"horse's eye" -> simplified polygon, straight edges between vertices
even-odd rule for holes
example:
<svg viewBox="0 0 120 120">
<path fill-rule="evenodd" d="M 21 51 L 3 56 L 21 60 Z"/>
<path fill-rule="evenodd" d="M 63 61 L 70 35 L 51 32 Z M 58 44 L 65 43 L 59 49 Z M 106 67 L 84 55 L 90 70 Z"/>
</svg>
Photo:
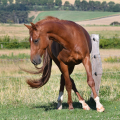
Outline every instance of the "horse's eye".
<svg viewBox="0 0 120 120">
<path fill-rule="evenodd" d="M 39 39 L 37 39 L 33 41 L 35 42 L 33 43 L 37 44 L 39 41 Z"/>
</svg>

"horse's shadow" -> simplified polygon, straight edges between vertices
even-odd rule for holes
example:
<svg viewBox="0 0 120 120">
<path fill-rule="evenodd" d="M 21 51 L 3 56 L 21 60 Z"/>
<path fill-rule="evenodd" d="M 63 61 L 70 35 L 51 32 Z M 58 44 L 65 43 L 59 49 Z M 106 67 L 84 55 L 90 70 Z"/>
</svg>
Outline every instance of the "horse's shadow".
<svg viewBox="0 0 120 120">
<path fill-rule="evenodd" d="M 41 105 L 32 107 L 33 109 L 36 108 L 41 108 L 45 110 L 46 111 L 54 110 L 57 109 L 57 103 L 55 102 L 53 102 L 45 105 Z M 95 102 L 91 97 L 90 100 L 86 101 L 86 102 L 92 110 L 96 110 L 96 103 Z M 74 110 L 75 108 L 82 109 L 82 104 L 81 104 L 78 102 L 73 102 L 73 104 Z M 63 102 L 62 105 L 62 109 L 68 109 L 68 104 Z"/>
</svg>

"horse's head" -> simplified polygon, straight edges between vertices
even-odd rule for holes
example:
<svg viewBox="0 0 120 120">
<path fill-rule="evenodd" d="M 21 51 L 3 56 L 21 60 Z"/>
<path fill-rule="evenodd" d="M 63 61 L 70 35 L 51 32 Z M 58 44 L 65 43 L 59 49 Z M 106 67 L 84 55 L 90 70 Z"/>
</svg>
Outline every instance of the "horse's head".
<svg viewBox="0 0 120 120">
<path fill-rule="evenodd" d="M 32 63 L 35 65 L 37 65 L 41 63 L 41 58 L 44 53 L 44 52 L 48 45 L 49 39 L 46 33 L 42 32 L 41 31 L 40 26 L 38 26 L 35 24 L 31 23 L 31 26 L 27 25 L 25 25 L 29 30 L 30 37 L 29 38 L 30 45 L 31 51 L 31 58 L 30 58 Z"/>
</svg>

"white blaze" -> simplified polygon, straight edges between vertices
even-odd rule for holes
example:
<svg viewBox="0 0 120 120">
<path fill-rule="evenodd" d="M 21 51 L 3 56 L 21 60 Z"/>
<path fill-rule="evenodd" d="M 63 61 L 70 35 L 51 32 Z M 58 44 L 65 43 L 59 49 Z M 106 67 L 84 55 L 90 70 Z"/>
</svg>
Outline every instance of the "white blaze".
<svg viewBox="0 0 120 120">
<path fill-rule="evenodd" d="M 31 43 L 32 41 L 32 36 L 31 38 Z"/>
</svg>

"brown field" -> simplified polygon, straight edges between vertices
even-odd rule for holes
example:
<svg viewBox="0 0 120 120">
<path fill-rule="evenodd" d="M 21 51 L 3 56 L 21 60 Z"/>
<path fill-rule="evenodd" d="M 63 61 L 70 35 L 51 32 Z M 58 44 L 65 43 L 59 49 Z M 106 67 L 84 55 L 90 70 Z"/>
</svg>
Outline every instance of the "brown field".
<svg viewBox="0 0 120 120">
<path fill-rule="evenodd" d="M 76 23 L 83 25 L 109 25 L 113 22 L 115 21 L 120 22 L 120 15 L 118 16 L 114 16 L 103 18 L 93 20 L 89 20 L 78 22 Z"/>
<path fill-rule="evenodd" d="M 100 1 L 101 2 L 106 1 L 107 3 L 111 1 L 115 2 L 116 3 L 120 3 L 120 0 L 91 0 L 94 1 Z M 66 3 L 64 2 L 67 1 L 68 1 L 72 4 L 74 4 L 75 0 L 62 0 L 62 4 Z M 90 0 L 85 0 L 88 1 Z M 82 1 L 83 0 L 81 0 L 81 1 Z"/>
<path fill-rule="evenodd" d="M 13 38 L 13 37 L 23 39 L 26 37 L 28 37 L 29 32 L 27 28 L 22 24 L 23 25 L 14 25 L 4 24 L 0 24 L 0 37 L 2 37 L 6 35 L 7 35 Z"/>
<path fill-rule="evenodd" d="M 23 24 L 21 25 L 14 25 L 4 24 L 0 24 L 0 37 L 2 37 L 6 35 L 10 36 L 11 38 L 15 38 L 14 37 L 19 39 L 21 40 L 25 38 L 25 37 L 29 37 L 29 31 Z M 106 38 L 115 36 L 116 34 L 120 35 L 119 32 L 120 34 L 120 27 L 110 26 L 84 26 L 87 31 L 91 34 L 102 34 L 102 36 L 106 37 Z"/>
<path fill-rule="evenodd" d="M 30 11 L 30 13 L 28 15 L 29 18 L 33 16 L 34 16 L 34 19 L 38 16 L 38 14 L 42 12 L 43 11 Z M 34 21 L 34 20 L 33 20 L 33 21 Z"/>
</svg>

